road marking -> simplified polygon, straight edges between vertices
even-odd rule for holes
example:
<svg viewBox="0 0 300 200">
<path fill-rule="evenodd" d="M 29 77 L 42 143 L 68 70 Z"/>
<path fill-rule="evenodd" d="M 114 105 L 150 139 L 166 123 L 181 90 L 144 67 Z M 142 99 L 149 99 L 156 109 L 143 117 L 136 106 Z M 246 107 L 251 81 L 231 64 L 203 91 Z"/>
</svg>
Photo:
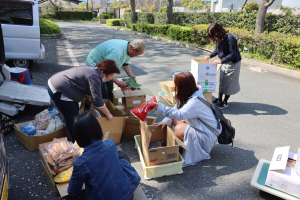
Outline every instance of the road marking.
<svg viewBox="0 0 300 200">
<path fill-rule="evenodd" d="M 75 67 L 78 66 L 79 66 L 79 65 L 76 58 L 73 53 L 72 48 L 73 47 L 68 40 L 68 39 L 65 40 L 65 41 L 68 52 L 72 62 Z M 67 38 L 66 33 L 65 36 Z"/>
<path fill-rule="evenodd" d="M 258 73 L 268 72 L 268 70 L 258 67 L 247 66 L 246 68 L 254 72 L 260 72 Z"/>
</svg>

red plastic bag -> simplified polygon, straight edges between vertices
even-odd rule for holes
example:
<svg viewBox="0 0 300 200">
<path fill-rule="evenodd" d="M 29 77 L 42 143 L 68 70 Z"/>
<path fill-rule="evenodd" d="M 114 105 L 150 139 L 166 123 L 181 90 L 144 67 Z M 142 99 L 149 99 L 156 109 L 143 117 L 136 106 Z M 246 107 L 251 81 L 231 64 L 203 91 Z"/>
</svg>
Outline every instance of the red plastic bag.
<svg viewBox="0 0 300 200">
<path fill-rule="evenodd" d="M 134 116 L 138 118 L 144 122 L 145 122 L 147 118 L 147 114 L 149 110 L 154 109 L 156 106 L 155 102 L 156 103 L 158 102 L 156 97 L 154 96 L 153 98 L 148 101 L 147 101 L 144 103 L 138 108 L 131 110 L 131 112 Z"/>
</svg>

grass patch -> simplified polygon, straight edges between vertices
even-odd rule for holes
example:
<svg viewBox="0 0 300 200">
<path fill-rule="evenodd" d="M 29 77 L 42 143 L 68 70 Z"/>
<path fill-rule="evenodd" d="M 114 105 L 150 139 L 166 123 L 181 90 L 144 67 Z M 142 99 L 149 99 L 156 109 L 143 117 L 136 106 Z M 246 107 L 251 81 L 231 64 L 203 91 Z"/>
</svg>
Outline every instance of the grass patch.
<svg viewBox="0 0 300 200">
<path fill-rule="evenodd" d="M 61 32 L 61 31 L 58 25 L 57 25 L 53 22 L 49 20 L 41 18 L 39 19 L 40 25 L 40 34 L 57 34 Z"/>
</svg>

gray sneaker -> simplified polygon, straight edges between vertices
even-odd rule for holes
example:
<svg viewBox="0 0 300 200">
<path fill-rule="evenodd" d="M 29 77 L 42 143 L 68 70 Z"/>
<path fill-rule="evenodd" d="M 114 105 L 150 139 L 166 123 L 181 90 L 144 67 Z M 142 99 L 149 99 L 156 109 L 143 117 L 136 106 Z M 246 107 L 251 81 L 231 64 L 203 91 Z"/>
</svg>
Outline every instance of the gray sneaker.
<svg viewBox="0 0 300 200">
<path fill-rule="evenodd" d="M 229 106 L 228 105 L 228 104 L 224 102 L 222 102 L 222 103 L 218 105 L 219 110 L 220 109 L 223 109 Z"/>
<path fill-rule="evenodd" d="M 218 97 L 217 99 L 216 99 L 213 101 L 212 102 L 217 105 L 221 104 L 223 102 L 219 101 Z"/>
</svg>

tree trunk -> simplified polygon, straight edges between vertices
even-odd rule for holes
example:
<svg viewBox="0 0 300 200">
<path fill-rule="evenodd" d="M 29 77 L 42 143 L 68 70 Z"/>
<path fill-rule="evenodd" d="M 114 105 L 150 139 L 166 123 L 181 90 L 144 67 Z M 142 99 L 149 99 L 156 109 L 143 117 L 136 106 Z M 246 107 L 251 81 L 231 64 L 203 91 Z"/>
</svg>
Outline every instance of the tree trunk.
<svg viewBox="0 0 300 200">
<path fill-rule="evenodd" d="M 173 0 L 168 0 L 167 5 L 167 13 L 166 24 L 171 24 L 172 18 L 172 12 Z"/>
<path fill-rule="evenodd" d="M 51 0 L 49 0 L 49 1 L 53 6 L 56 11 L 58 11 L 58 6 Z"/>
<path fill-rule="evenodd" d="M 132 24 L 136 23 L 136 19 L 135 8 L 135 0 L 130 0 L 131 8 L 131 23 L 134 23 Z"/>
<path fill-rule="evenodd" d="M 86 11 L 88 11 L 89 10 L 88 5 L 88 0 L 86 3 Z"/>
<path fill-rule="evenodd" d="M 244 4 L 243 5 L 241 10 L 243 10 L 243 9 L 245 6 L 248 0 L 245 0 Z"/>
<path fill-rule="evenodd" d="M 270 5 L 272 5 L 272 3 L 276 0 L 261 0 L 261 2 L 259 6 L 256 22 L 255 31 L 257 33 L 262 33 L 264 30 L 264 24 L 267 10 Z"/>
</svg>

